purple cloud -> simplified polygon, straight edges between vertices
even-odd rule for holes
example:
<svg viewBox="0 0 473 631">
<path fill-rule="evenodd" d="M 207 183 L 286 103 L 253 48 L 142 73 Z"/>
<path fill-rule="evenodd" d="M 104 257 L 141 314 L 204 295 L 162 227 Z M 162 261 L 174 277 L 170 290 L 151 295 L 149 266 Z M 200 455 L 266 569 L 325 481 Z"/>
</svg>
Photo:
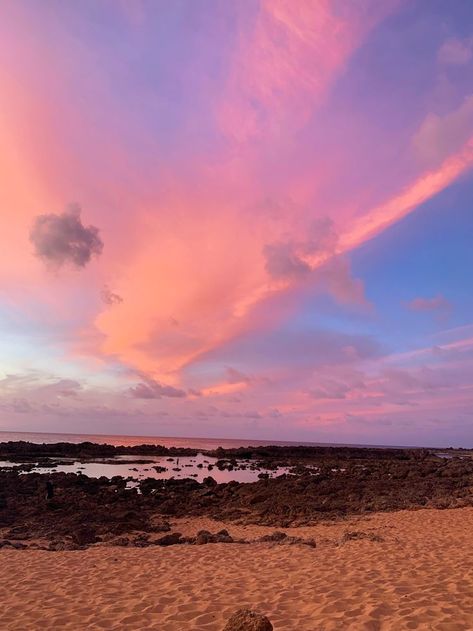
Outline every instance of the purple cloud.
<svg viewBox="0 0 473 631">
<path fill-rule="evenodd" d="M 129 391 L 132 397 L 139 399 L 159 399 L 163 397 L 178 398 L 182 398 L 186 397 L 186 392 L 182 390 L 169 385 L 163 384 L 151 378 L 144 378 L 143 382 L 138 383 L 137 385 L 130 388 Z"/>
<path fill-rule="evenodd" d="M 45 214 L 37 216 L 34 221 L 30 234 L 30 240 L 34 246 L 36 255 L 53 268 L 59 268 L 66 264 L 70 264 L 74 267 L 79 268 L 85 267 L 93 256 L 99 256 L 103 250 L 103 243 L 99 235 L 99 230 L 94 226 L 84 226 L 81 220 L 81 209 L 77 204 L 71 204 L 62 214 Z"/>
</svg>

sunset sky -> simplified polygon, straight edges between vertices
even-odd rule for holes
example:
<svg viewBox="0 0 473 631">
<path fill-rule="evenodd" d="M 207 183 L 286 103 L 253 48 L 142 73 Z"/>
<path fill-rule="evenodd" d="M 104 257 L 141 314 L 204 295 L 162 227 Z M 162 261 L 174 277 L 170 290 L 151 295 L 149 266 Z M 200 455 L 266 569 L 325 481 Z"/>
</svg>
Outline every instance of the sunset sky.
<svg viewBox="0 0 473 631">
<path fill-rule="evenodd" d="M 473 446 L 473 5 L 471 0 L 107 0 L 0 0 L 0 430 L 227 437 L 382 444 Z"/>
</svg>

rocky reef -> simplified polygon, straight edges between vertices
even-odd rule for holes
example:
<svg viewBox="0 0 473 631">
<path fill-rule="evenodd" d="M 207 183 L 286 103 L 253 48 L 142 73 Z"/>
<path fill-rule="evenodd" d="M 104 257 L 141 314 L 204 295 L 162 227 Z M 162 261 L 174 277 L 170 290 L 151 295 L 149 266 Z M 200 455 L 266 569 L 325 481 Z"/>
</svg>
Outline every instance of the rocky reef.
<svg viewBox="0 0 473 631">
<path fill-rule="evenodd" d="M 466 457 L 439 458 L 427 450 L 388 450 L 345 448 L 290 448 L 278 447 L 252 452 L 250 457 L 265 460 L 265 466 L 282 462 L 291 468 L 292 473 L 270 478 L 264 477 L 253 483 L 231 482 L 219 485 L 210 475 L 202 484 L 190 478 L 175 480 L 144 479 L 134 488 L 126 488 L 126 480 L 120 476 L 95 478 L 73 473 L 24 473 L 21 469 L 0 471 L 0 541 L 20 542 L 46 539 L 57 550 L 67 541 L 72 547 L 107 541 L 148 545 L 152 541 L 157 544 L 231 542 L 229 533 L 201 533 L 200 541 L 186 541 L 170 531 L 169 520 L 176 517 L 206 516 L 230 522 L 262 524 L 282 528 L 313 523 L 322 520 L 343 518 L 348 515 L 426 507 L 445 508 L 473 505 L 473 459 Z M 9 457 L 24 455 L 23 461 L 48 451 L 52 458 L 68 455 L 73 451 L 92 454 L 95 448 L 86 443 L 67 447 L 35 446 L 28 450 L 23 443 L 0 445 L 0 454 L 4 457 L 9 448 Z M 221 458 L 247 457 L 247 453 L 219 453 Z M 96 450 L 104 455 L 104 445 L 99 445 Z"/>
</svg>

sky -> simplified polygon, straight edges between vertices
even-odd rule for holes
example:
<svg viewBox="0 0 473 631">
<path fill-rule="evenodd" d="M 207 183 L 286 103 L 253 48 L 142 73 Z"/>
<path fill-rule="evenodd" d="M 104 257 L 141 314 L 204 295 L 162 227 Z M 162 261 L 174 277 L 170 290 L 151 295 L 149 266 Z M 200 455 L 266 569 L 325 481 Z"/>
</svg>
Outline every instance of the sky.
<svg viewBox="0 0 473 631">
<path fill-rule="evenodd" d="M 473 446 L 473 9 L 471 0 L 267 0 L 17 0 L 0 2 L 0 430 L 239 438 L 396 445 Z"/>
</svg>

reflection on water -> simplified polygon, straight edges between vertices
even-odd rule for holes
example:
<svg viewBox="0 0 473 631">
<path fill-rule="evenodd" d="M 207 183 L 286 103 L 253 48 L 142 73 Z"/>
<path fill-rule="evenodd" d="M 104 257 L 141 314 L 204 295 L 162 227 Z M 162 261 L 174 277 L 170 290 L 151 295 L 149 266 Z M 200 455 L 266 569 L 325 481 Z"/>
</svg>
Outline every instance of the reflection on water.
<svg viewBox="0 0 473 631">
<path fill-rule="evenodd" d="M 82 473 L 90 477 L 97 478 L 103 476 L 110 478 L 117 475 L 139 481 L 146 478 L 163 479 L 176 478 L 174 479 L 192 478 L 201 483 L 206 476 L 211 476 L 219 483 L 234 481 L 243 482 L 255 482 L 262 470 L 249 468 L 255 464 L 247 461 L 238 461 L 238 467 L 231 470 L 219 470 L 215 465 L 217 459 L 201 454 L 191 457 L 142 457 L 118 456 L 111 459 L 94 459 L 94 462 L 86 462 L 82 463 L 73 459 L 61 458 L 61 463 L 54 467 L 34 467 L 31 472 L 46 473 L 58 472 L 73 473 Z M 272 477 L 288 472 L 287 468 L 280 467 L 275 471 L 262 471 Z M 0 467 L 8 467 L 15 466 L 21 463 L 0 462 Z M 163 467 L 166 471 L 159 471 Z M 69 460 L 70 464 L 64 464 Z M 136 460 L 139 462 L 130 462 Z M 142 463 L 146 460 L 146 464 Z"/>
</svg>

